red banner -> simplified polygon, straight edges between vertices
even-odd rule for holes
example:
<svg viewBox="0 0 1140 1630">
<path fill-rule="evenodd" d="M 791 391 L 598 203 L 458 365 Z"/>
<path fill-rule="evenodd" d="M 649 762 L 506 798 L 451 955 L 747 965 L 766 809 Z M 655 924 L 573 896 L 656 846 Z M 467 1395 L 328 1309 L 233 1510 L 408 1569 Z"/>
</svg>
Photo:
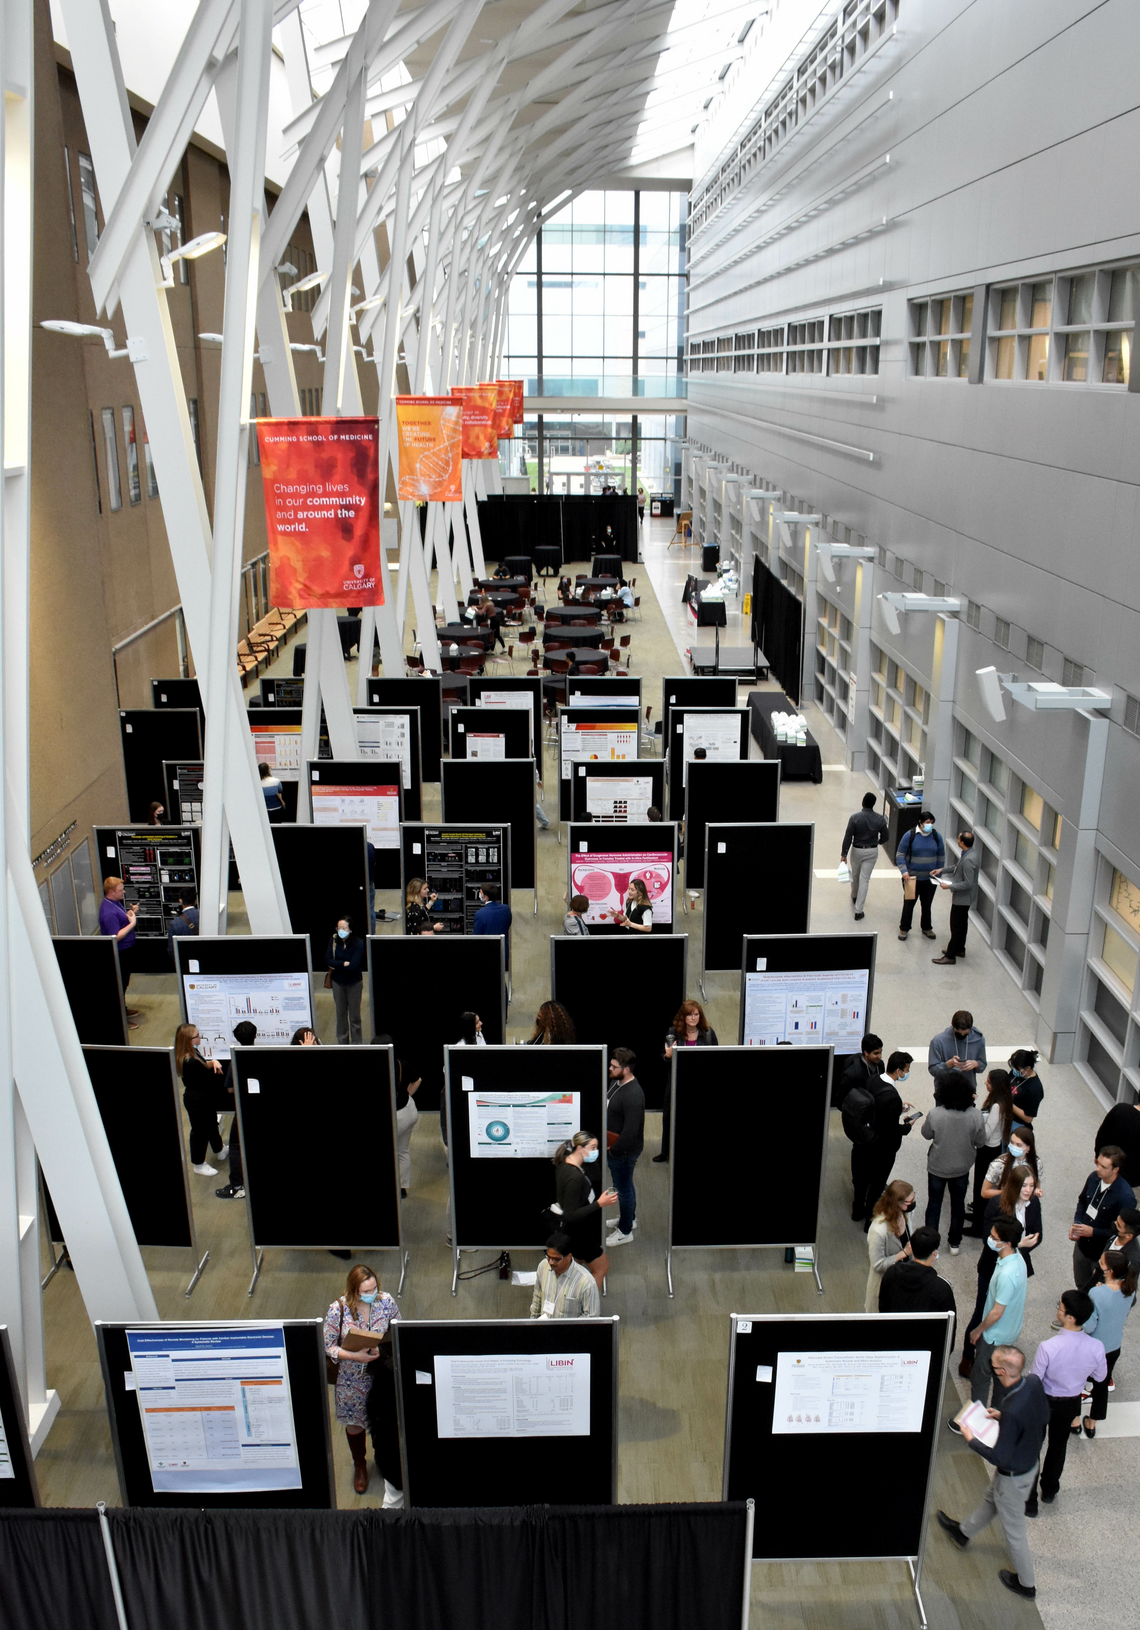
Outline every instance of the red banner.
<svg viewBox="0 0 1140 1630">
<path fill-rule="evenodd" d="M 378 421 L 374 418 L 304 418 L 260 419 L 257 424 L 271 571 L 270 594 L 274 606 L 298 609 L 338 608 L 347 605 L 377 606 L 384 603 L 380 565 L 380 511 Z"/>
<path fill-rule="evenodd" d="M 465 387 L 452 387 L 452 397 L 461 401 L 463 413 L 462 432 L 462 457 L 472 459 L 498 458 L 495 428 L 496 388 L 492 383 Z"/>
<path fill-rule="evenodd" d="M 513 394 L 512 403 L 512 421 L 515 425 L 523 423 L 524 414 L 523 410 L 524 382 L 521 380 L 511 381 Z"/>
<path fill-rule="evenodd" d="M 511 381 L 500 380 L 495 382 L 494 388 L 496 392 L 495 413 L 495 433 L 498 438 L 509 439 L 513 436 L 513 407 L 514 387 Z"/>
<path fill-rule="evenodd" d="M 399 462 L 398 496 L 400 500 L 462 502 L 462 455 L 461 450 L 463 406 L 449 397 L 397 396 L 396 403 Z"/>
</svg>

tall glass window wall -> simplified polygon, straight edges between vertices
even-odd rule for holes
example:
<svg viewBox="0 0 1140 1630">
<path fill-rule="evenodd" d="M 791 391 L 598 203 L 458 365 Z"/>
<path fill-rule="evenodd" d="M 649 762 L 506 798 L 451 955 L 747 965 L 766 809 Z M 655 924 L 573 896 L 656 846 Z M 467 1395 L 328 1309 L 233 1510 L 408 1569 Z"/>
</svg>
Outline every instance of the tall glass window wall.
<svg viewBox="0 0 1140 1630">
<path fill-rule="evenodd" d="M 508 310 L 505 373 L 525 380 L 527 395 L 595 397 L 658 394 L 683 375 L 686 193 L 597 191 L 584 193 L 544 224 L 513 278 Z M 684 415 L 612 416 L 600 412 L 528 416 L 522 429 L 532 489 L 553 492 L 599 491 L 598 476 L 617 472 L 632 493 L 639 481 L 649 492 L 678 493 Z"/>
</svg>

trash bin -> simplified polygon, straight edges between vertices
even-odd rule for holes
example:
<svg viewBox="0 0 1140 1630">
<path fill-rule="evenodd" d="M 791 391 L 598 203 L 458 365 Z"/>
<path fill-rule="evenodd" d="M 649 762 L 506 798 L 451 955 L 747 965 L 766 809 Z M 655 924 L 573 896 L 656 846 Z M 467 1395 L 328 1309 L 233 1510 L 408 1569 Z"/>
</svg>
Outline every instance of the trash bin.
<svg viewBox="0 0 1140 1630">
<path fill-rule="evenodd" d="M 719 561 L 719 544 L 706 544 L 702 546 L 701 567 L 702 572 L 715 574 Z"/>
</svg>

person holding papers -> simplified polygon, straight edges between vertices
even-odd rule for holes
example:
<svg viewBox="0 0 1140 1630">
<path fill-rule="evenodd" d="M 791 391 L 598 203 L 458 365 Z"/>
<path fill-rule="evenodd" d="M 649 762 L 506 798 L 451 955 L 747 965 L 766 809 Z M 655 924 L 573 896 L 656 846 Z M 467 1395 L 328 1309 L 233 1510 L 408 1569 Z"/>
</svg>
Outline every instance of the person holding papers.
<svg viewBox="0 0 1140 1630">
<path fill-rule="evenodd" d="M 986 1410 L 986 1417 L 1001 1422 L 997 1438 L 991 1446 L 983 1441 L 966 1419 L 959 1430 L 972 1449 L 996 1467 L 997 1474 L 990 1483 L 984 1498 L 971 1514 L 960 1522 L 937 1510 L 938 1524 L 961 1549 L 997 1516 L 1000 1520 L 1015 1570 L 999 1570 L 1000 1581 L 1015 1594 L 1032 1599 L 1036 1596 L 1034 1566 L 1028 1546 L 1025 1505 L 1036 1478 L 1042 1440 L 1049 1418 L 1049 1407 L 1041 1380 L 1035 1374 L 1023 1375 L 1025 1354 L 1015 1346 L 999 1345 L 993 1353 L 993 1370 L 1003 1394 L 1002 1408 Z"/>
<path fill-rule="evenodd" d="M 371 1366 L 377 1362 L 390 1363 L 390 1358 L 381 1359 L 380 1343 L 387 1335 L 390 1324 L 400 1319 L 399 1309 L 393 1298 L 380 1290 L 379 1279 L 369 1267 L 357 1263 L 348 1273 L 345 1292 L 329 1306 L 325 1319 L 324 1337 L 327 1360 L 336 1367 L 334 1400 L 336 1421 L 344 1427 L 354 1466 L 354 1491 L 360 1495 L 367 1491 L 369 1477 L 366 1460 L 367 1399 L 374 1380 Z M 401 1491 L 386 1480 L 384 1506 L 403 1504 Z M 375 1335 L 376 1345 L 361 1347 L 357 1341 L 350 1348 L 344 1345 L 353 1333 Z"/>
<path fill-rule="evenodd" d="M 575 1260 L 571 1250 L 570 1234 L 560 1232 L 550 1236 L 546 1242 L 545 1255 L 537 1268 L 530 1312 L 531 1319 L 595 1317 L 600 1315 L 600 1300 L 598 1287 L 592 1274 Z"/>
</svg>

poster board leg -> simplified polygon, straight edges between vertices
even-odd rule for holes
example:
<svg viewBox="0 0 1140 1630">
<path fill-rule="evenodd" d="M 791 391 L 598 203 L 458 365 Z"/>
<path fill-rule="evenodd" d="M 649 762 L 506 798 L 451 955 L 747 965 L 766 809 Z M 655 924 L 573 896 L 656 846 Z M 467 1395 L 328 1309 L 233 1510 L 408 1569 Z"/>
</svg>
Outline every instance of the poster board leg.
<svg viewBox="0 0 1140 1630">
<path fill-rule="evenodd" d="M 404 1285 L 409 1261 L 410 1252 L 404 1251 L 401 1257 L 401 1273 L 398 1287 L 397 1296 L 402 1295 Z"/>
<path fill-rule="evenodd" d="M 254 1255 L 254 1272 L 249 1285 L 247 1296 L 252 1297 L 258 1281 L 262 1267 L 263 1253 L 260 1249 L 256 1249 Z"/>
<path fill-rule="evenodd" d="M 745 1557 L 742 1611 L 741 1622 L 742 1630 L 749 1630 L 750 1610 L 750 1599 L 752 1575 L 752 1558 L 755 1512 L 755 1501 L 750 1497 L 746 1502 Z"/>
<path fill-rule="evenodd" d="M 670 1298 L 674 1298 L 674 1292 L 671 1268 L 671 1246 L 667 1249 L 666 1256 L 667 1275 L 668 1285 L 668 1294 Z"/>
<path fill-rule="evenodd" d="M 120 1630 L 128 1630 L 128 1625 L 111 1535 L 106 1516 L 106 1503 L 100 1500 L 97 1504 L 98 1516 L 117 1619 Z"/>
<path fill-rule="evenodd" d="M 817 1293 L 821 1295 L 824 1293 L 821 1277 L 819 1272 L 818 1257 L 819 1246 L 818 1241 L 812 1246 L 813 1254 L 812 1260 L 813 1264 L 813 1273 L 817 1286 Z"/>
<path fill-rule="evenodd" d="M 918 1610 L 920 1626 L 920 1630 L 928 1630 L 928 1621 L 920 1591 L 921 1555 L 916 1562 L 908 1560 L 912 1581 L 912 1587 Z"/>
<path fill-rule="evenodd" d="M 537 905 L 537 887 L 534 892 L 534 906 L 533 915 L 537 917 L 538 906 Z M 558 839 L 561 843 L 561 834 Z"/>
<path fill-rule="evenodd" d="M 43 1279 L 40 1287 L 42 1292 L 64 1265 L 67 1260 L 66 1246 L 60 1250 L 58 1257 L 53 1254 L 52 1259 L 52 1265 Z M 50 1247 L 54 1253 L 54 1245 Z"/>
<path fill-rule="evenodd" d="M 209 1260 L 209 1251 L 206 1251 L 198 1262 L 192 1277 L 185 1293 L 186 1298 L 189 1298 L 196 1286 Z"/>
<path fill-rule="evenodd" d="M 699 987 L 703 999 L 707 1003 L 709 999 L 708 998 L 705 989 L 702 976 L 699 980 Z"/>
<path fill-rule="evenodd" d="M 453 1276 L 451 1292 L 453 1297 L 457 1296 L 458 1277 L 460 1264 L 459 1259 L 460 1254 L 458 1248 L 454 1248 Z"/>
</svg>

